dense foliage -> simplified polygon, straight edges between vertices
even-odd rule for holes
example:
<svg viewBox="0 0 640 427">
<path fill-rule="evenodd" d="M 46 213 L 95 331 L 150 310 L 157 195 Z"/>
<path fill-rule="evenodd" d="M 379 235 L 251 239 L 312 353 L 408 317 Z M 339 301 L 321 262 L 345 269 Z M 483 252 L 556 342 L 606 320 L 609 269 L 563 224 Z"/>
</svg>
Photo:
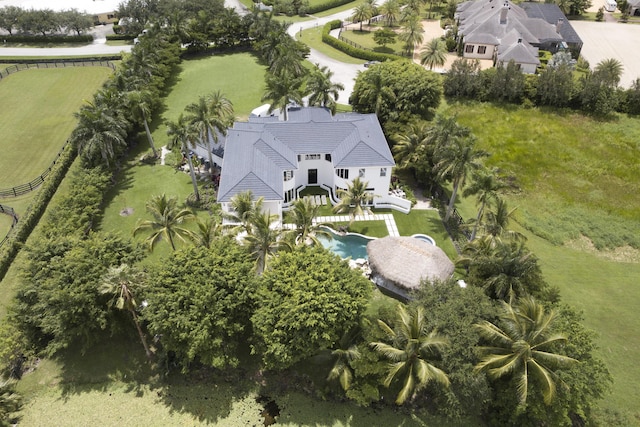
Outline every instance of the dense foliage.
<svg viewBox="0 0 640 427">
<path fill-rule="evenodd" d="M 365 113 L 371 113 L 376 112 L 381 122 L 396 121 L 406 122 L 415 117 L 422 118 L 428 117 L 439 104 L 442 94 L 442 83 L 438 75 L 425 69 L 419 65 L 403 61 L 392 61 L 375 65 L 358 75 L 349 103 L 353 106 L 354 111 Z"/>
<path fill-rule="evenodd" d="M 342 336 L 359 322 L 371 291 L 371 283 L 334 255 L 321 248 L 297 247 L 294 251 L 280 254 L 272 263 L 270 269 L 263 274 L 257 295 L 258 304 L 252 318 L 255 335 L 254 352 L 261 355 L 266 368 L 285 368 L 312 356 L 322 349 L 331 348 Z"/>
<path fill-rule="evenodd" d="M 60 235 L 55 237 L 39 239 L 26 247 L 28 261 L 25 265 L 22 274 L 22 281 L 15 308 L 16 320 L 31 341 L 41 345 L 49 354 L 75 343 L 85 350 L 99 339 L 99 332 L 117 324 L 112 324 L 114 317 L 107 304 L 108 298 L 100 294 L 98 286 L 102 277 L 112 265 L 131 264 L 141 259 L 141 250 L 122 238 L 101 233 L 90 233 L 89 236 Z"/>
<path fill-rule="evenodd" d="M 177 361 L 185 371 L 195 361 L 205 365 L 221 368 L 239 365 L 238 352 L 251 332 L 250 319 L 253 308 L 257 279 L 253 271 L 253 262 L 239 245 L 230 239 L 221 239 L 214 242 L 210 249 L 203 247 L 193 247 L 178 251 L 150 273 L 145 290 L 149 304 L 143 313 L 150 332 L 160 338 L 164 352 L 174 354 Z"/>
<path fill-rule="evenodd" d="M 39 40 L 50 42 L 51 35 L 60 32 L 67 33 L 71 32 L 79 36 L 91 28 L 94 24 L 93 20 L 91 16 L 76 9 L 72 9 L 60 11 L 54 11 L 50 9 L 25 9 L 15 6 L 6 6 L 0 9 L 0 28 L 8 32 L 11 40 L 14 31 L 33 35 L 38 33 L 42 36 Z M 93 36 L 88 36 L 89 40 L 93 40 Z M 29 37 L 24 40 L 31 40 Z"/>
</svg>

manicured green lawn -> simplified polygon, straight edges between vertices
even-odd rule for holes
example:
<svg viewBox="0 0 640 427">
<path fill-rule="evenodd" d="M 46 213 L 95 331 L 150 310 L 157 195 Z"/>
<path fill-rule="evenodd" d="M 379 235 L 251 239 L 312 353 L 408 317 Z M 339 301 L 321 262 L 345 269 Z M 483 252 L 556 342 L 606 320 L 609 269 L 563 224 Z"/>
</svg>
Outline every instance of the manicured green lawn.
<svg viewBox="0 0 640 427">
<path fill-rule="evenodd" d="M 627 246 L 613 250 L 596 251 L 580 234 L 589 234 L 591 239 L 605 246 L 607 242 L 627 242 L 637 244 L 640 233 L 640 168 L 640 154 L 637 143 L 640 138 L 640 119 L 621 116 L 612 121 L 601 122 L 570 113 L 561 114 L 533 109 L 504 108 L 474 103 L 445 107 L 447 114 L 457 113 L 460 122 L 472 128 L 480 147 L 492 153 L 487 163 L 515 176 L 522 191 L 508 196 L 510 207 L 518 207 L 516 218 L 520 224 L 545 238 L 534 235 L 517 224 L 513 227 L 528 236 L 527 245 L 539 259 L 545 277 L 550 284 L 560 288 L 563 300 L 584 311 L 586 325 L 598 333 L 599 353 L 606 363 L 614 378 L 612 393 L 604 399 L 603 406 L 629 414 L 631 420 L 640 420 L 637 404 L 640 399 L 640 372 L 633 366 L 640 356 L 640 337 L 637 332 L 637 308 L 640 304 L 640 289 L 636 280 L 640 275 L 640 251 Z M 458 202 L 458 208 L 464 218 L 474 217 L 477 211 L 474 199 L 469 199 Z"/>
<path fill-rule="evenodd" d="M 252 110 L 265 103 L 260 100 L 264 90 L 264 79 L 265 67 L 259 64 L 257 58 L 249 53 L 236 53 L 234 54 L 217 54 L 197 59 L 185 60 L 181 63 L 179 72 L 169 94 L 164 101 L 165 109 L 153 119 L 152 130 L 157 147 L 165 145 L 168 139 L 164 122 L 168 120 L 172 121 L 177 119 L 187 105 L 196 102 L 200 96 L 219 90 L 233 103 L 235 115 L 238 120 L 246 120 Z"/>
<path fill-rule="evenodd" d="M 396 42 L 382 47 L 374 41 L 374 34 L 377 29 L 370 31 L 365 30 L 361 31 L 357 30 L 351 31 L 342 31 L 341 36 L 366 48 L 372 49 L 378 52 L 388 53 L 401 55 L 402 53 L 404 43 L 396 39 Z"/>
<path fill-rule="evenodd" d="M 365 61 L 360 59 L 354 58 L 322 42 L 322 26 L 313 28 L 302 31 L 301 37 L 297 32 L 296 38 L 319 52 L 339 61 L 352 64 L 364 64 Z"/>
<path fill-rule="evenodd" d="M 348 231 L 352 233 L 356 233 L 364 235 L 378 238 L 388 236 L 388 230 L 384 221 L 380 220 L 381 221 L 376 220 L 372 221 L 357 221 L 349 226 L 349 222 L 338 222 L 334 223 L 334 227 L 337 229 L 342 226 L 347 227 L 348 225 Z"/>
<path fill-rule="evenodd" d="M 0 153 L 0 189 L 29 182 L 39 176 L 52 162 L 75 126 L 76 120 L 73 116 L 85 100 L 89 99 L 112 72 L 108 67 L 78 67 L 72 68 L 26 70 L 11 75 L 0 82 L 0 98 L 3 108 L 0 118 Z"/>
<path fill-rule="evenodd" d="M 457 257 L 457 253 L 442 223 L 437 210 L 417 210 L 413 209 L 408 215 L 397 211 L 392 211 L 399 231 L 400 235 L 405 236 L 409 236 L 415 234 L 424 234 L 428 235 L 434 239 L 437 246 L 441 248 L 453 262 Z"/>
</svg>

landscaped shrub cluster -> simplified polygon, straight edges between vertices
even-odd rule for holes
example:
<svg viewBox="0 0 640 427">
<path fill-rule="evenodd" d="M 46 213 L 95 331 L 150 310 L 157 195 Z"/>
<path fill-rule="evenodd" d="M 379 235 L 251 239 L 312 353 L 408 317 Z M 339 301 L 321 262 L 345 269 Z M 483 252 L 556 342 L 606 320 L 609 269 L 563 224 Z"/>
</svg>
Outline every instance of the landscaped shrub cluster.
<svg viewBox="0 0 640 427">
<path fill-rule="evenodd" d="M 340 27 L 342 23 L 339 19 L 326 23 L 322 32 L 322 41 L 327 44 L 353 57 L 361 59 L 378 61 L 395 60 L 403 58 L 396 55 L 376 52 L 374 51 L 366 50 L 354 47 L 330 35 L 330 31 Z"/>
<path fill-rule="evenodd" d="M 136 36 L 132 34 L 108 34 L 105 38 L 109 41 L 128 41 L 132 40 L 136 38 Z"/>
<path fill-rule="evenodd" d="M 6 35 L 1 38 L 8 43 L 33 43 L 37 44 L 56 43 L 93 43 L 93 35 Z"/>
<path fill-rule="evenodd" d="M 4 277 L 11 263 L 26 240 L 35 226 L 37 225 L 49 202 L 53 196 L 71 164 L 75 158 L 76 150 L 70 143 L 62 153 L 57 161 L 48 177 L 43 183 L 26 212 L 20 219 L 0 253 L 0 281 Z"/>
<path fill-rule="evenodd" d="M 621 65 L 615 60 L 605 60 L 598 64 L 594 70 L 587 70 L 579 80 L 575 78 L 572 64 L 559 63 L 553 66 L 548 66 L 537 75 L 524 75 L 512 61 L 505 66 L 481 70 L 477 60 L 458 59 L 452 65 L 444 80 L 444 94 L 449 97 L 515 103 L 520 104 L 564 108 L 569 107 L 596 116 L 605 116 L 614 112 L 636 114 L 640 113 L 638 101 L 640 97 L 640 79 L 636 80 L 629 89 L 623 89 L 618 86 L 621 72 Z M 547 58 L 551 64 L 553 58 Z"/>
</svg>

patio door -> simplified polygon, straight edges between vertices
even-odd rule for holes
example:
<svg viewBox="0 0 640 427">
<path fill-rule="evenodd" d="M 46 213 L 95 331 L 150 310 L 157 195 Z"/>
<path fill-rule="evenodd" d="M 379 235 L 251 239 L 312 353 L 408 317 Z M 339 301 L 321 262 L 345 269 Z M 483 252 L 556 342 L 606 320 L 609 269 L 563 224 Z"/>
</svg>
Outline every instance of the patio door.
<svg viewBox="0 0 640 427">
<path fill-rule="evenodd" d="M 317 184 L 317 169 L 309 169 L 308 172 L 308 183 L 309 185 L 313 184 Z"/>
</svg>

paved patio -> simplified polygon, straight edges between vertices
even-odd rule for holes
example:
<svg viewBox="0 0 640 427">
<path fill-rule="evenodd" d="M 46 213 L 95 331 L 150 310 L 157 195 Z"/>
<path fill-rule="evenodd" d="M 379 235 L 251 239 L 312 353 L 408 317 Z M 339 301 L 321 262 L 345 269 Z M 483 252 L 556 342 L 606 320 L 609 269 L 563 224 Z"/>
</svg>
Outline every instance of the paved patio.
<svg viewBox="0 0 640 427">
<path fill-rule="evenodd" d="M 388 230 L 389 236 L 400 236 L 395 220 L 392 214 L 367 214 L 363 215 L 358 215 L 355 217 L 355 221 L 384 221 Z M 314 219 L 314 223 L 325 223 L 348 222 L 352 219 L 349 215 L 336 215 L 334 216 L 322 216 Z"/>
</svg>

